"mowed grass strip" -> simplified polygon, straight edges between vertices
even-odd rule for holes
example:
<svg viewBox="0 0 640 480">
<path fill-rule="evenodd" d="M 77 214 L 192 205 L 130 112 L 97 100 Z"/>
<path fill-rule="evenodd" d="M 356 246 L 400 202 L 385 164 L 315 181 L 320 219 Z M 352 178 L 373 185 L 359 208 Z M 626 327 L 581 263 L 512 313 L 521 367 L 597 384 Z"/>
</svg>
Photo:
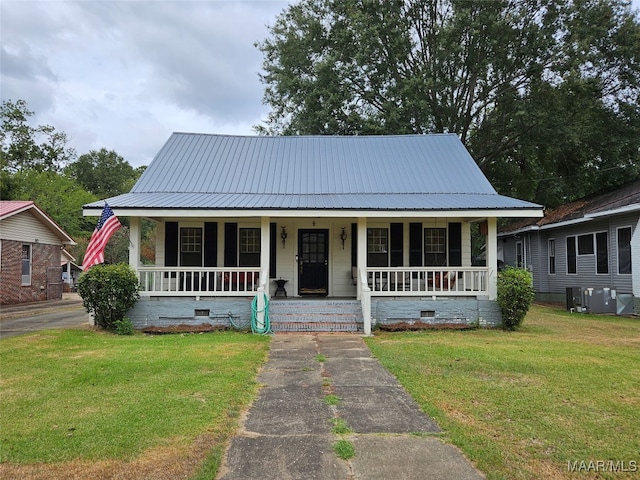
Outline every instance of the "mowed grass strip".
<svg viewBox="0 0 640 480">
<path fill-rule="evenodd" d="M 87 330 L 54 330 L 3 340 L 0 346 L 0 416 L 2 424 L 0 451 L 0 461 L 6 464 L 41 464 L 77 461 L 131 460 L 154 448 L 187 449 L 197 439 L 207 436 L 214 448 L 226 442 L 236 429 L 239 416 L 256 394 L 255 376 L 268 351 L 269 338 L 234 332 L 182 335 L 148 336 L 144 335 L 120 336 Z"/>
<path fill-rule="evenodd" d="M 431 415 L 445 431 L 449 441 L 461 448 L 464 452 L 489 479 L 584 478 L 585 472 L 570 472 L 569 465 L 578 462 L 615 461 L 620 469 L 640 464 L 638 429 L 640 414 L 640 319 L 574 314 L 558 309 L 536 305 L 530 310 L 520 331 L 480 330 L 463 332 L 379 333 L 366 340 L 373 353 L 393 373 L 427 413 Z M 619 478 L 620 473 L 603 471 L 596 473 L 599 478 Z M 639 475 L 637 471 L 625 475 Z"/>
</svg>

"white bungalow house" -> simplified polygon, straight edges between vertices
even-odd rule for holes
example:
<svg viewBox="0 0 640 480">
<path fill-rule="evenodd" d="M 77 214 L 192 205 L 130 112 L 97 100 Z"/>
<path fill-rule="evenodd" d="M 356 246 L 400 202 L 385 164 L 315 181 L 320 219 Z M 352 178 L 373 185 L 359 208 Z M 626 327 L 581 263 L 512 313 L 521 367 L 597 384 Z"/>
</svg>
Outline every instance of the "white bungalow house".
<svg viewBox="0 0 640 480">
<path fill-rule="evenodd" d="M 496 303 L 497 217 L 542 217 L 541 206 L 497 194 L 455 134 L 384 136 L 241 136 L 173 133 L 130 192 L 107 200 L 117 217 L 129 216 L 131 229 L 130 262 L 141 280 L 141 299 L 128 315 L 137 327 L 183 323 L 229 322 L 229 317 L 242 320 L 252 316 L 251 300 L 271 297 L 270 312 L 274 329 L 326 329 L 322 314 L 333 310 L 333 317 L 355 318 L 354 329 L 369 334 L 374 323 L 415 321 L 497 324 L 501 321 Z M 144 217 L 157 223 L 156 266 L 143 266 L 140 261 L 140 221 Z M 472 266 L 472 231 L 480 229 L 486 243 L 486 266 Z M 99 216 L 104 202 L 84 205 L 84 216 Z M 284 326 L 292 318 L 302 322 L 303 327 Z M 349 330 L 334 321 L 328 329 Z"/>
</svg>

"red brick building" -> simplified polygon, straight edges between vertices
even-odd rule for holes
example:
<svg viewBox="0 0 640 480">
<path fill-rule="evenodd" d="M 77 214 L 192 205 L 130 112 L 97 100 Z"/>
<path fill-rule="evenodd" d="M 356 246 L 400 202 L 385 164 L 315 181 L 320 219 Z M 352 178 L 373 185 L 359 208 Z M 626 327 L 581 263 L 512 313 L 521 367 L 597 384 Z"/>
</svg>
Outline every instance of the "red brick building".
<svg viewBox="0 0 640 480">
<path fill-rule="evenodd" d="M 4 305 L 48 300 L 61 298 L 63 289 L 61 258 L 61 252 L 65 245 L 75 245 L 73 239 L 32 201 L 0 201 L 0 304 Z"/>
</svg>

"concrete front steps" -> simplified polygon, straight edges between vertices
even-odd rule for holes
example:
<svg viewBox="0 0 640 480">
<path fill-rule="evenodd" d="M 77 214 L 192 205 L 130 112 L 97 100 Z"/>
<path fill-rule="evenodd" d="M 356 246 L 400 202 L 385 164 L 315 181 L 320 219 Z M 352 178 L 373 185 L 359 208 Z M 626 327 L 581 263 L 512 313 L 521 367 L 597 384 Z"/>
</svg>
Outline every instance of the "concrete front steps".
<svg viewBox="0 0 640 480">
<path fill-rule="evenodd" d="M 347 332 L 360 333 L 364 331 L 362 311 L 360 301 L 354 300 L 326 299 L 328 298 L 314 299 L 295 298 L 289 299 L 274 299 L 269 301 L 269 316 L 272 330 L 276 333 L 283 332 Z"/>
</svg>

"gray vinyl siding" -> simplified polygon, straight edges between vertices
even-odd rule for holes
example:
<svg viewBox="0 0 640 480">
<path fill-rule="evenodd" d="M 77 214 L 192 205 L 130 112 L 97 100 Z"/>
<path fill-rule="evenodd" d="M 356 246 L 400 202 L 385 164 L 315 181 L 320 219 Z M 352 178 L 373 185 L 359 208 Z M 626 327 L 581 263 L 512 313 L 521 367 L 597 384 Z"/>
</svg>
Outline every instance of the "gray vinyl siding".
<svg viewBox="0 0 640 480">
<path fill-rule="evenodd" d="M 576 287 L 611 288 L 620 293 L 632 293 L 632 274 L 618 274 L 617 230 L 622 227 L 632 227 L 632 236 L 638 223 L 638 215 L 634 213 L 609 217 L 557 228 L 548 228 L 520 234 L 520 239 L 524 244 L 529 236 L 531 248 L 528 261 L 532 266 L 534 281 L 534 287 L 538 294 L 552 293 L 565 295 L 567 287 Z M 576 274 L 567 274 L 567 237 L 598 233 L 607 231 L 608 239 L 608 274 L 596 274 L 596 253 L 587 255 L 577 255 L 576 264 Z M 516 245 L 516 239 L 512 237 L 507 237 L 504 246 L 505 265 L 515 265 Z M 556 267 L 556 274 L 548 274 L 548 239 L 555 239 Z"/>
</svg>

